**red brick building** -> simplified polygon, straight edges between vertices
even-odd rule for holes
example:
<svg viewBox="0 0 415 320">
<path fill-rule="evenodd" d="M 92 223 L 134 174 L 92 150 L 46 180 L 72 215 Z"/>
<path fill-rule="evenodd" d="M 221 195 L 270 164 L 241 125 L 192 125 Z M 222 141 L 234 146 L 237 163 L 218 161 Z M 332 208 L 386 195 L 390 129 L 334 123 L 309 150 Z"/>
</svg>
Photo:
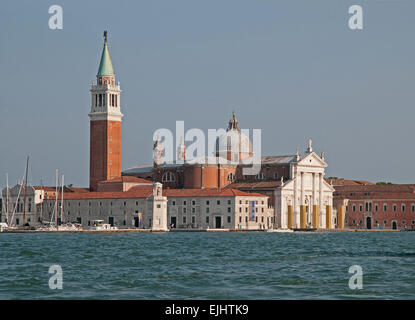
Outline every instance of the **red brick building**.
<svg viewBox="0 0 415 320">
<path fill-rule="evenodd" d="M 395 184 L 378 185 L 365 181 L 334 179 L 327 179 L 328 182 L 332 184 L 335 189 L 333 202 L 335 208 L 339 205 L 346 205 L 345 226 L 351 228 L 374 229 L 374 228 L 385 229 L 397 229 L 406 230 L 415 228 L 415 185 L 410 184 L 404 185 Z"/>
</svg>

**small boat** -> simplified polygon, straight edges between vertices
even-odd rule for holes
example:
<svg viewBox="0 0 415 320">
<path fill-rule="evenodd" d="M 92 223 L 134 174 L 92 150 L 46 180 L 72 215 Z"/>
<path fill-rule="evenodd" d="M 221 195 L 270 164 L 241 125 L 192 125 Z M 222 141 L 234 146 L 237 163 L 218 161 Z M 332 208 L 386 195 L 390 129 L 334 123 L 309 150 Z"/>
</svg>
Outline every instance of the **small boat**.
<svg viewBox="0 0 415 320">
<path fill-rule="evenodd" d="M 284 233 L 288 233 L 295 232 L 291 229 L 267 229 L 266 232 L 273 232 Z"/>
<path fill-rule="evenodd" d="M 70 223 L 70 222 L 59 225 L 57 229 L 53 222 L 43 222 L 41 226 L 35 229 L 38 231 L 78 231 L 82 230 L 82 225 L 76 222 Z"/>
<path fill-rule="evenodd" d="M 97 231 L 105 231 L 118 230 L 118 228 L 114 226 L 111 226 L 111 224 L 105 223 L 104 224 L 104 220 L 93 220 L 91 221 L 92 225 L 90 228 L 90 230 Z"/>
</svg>

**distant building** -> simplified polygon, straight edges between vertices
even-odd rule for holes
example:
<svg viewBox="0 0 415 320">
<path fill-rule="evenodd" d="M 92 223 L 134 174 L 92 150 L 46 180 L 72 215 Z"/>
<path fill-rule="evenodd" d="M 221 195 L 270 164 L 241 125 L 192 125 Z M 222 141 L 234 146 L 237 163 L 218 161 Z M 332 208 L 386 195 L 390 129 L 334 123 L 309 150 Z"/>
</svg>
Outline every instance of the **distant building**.
<svg viewBox="0 0 415 320">
<path fill-rule="evenodd" d="M 373 229 L 377 228 L 384 229 L 415 229 L 415 185 L 409 184 L 408 185 L 402 184 L 392 185 L 394 184 L 378 185 L 365 181 L 347 180 L 337 180 L 332 182 L 335 189 L 334 196 L 334 205 L 344 205 L 346 209 L 345 223 L 346 227 L 353 228 Z"/>
<path fill-rule="evenodd" d="M 96 82 L 91 86 L 90 131 L 90 162 L 89 189 L 64 188 L 62 204 L 62 192 L 50 187 L 27 189 L 27 204 L 28 224 L 35 224 L 56 219 L 69 222 L 78 221 L 87 227 L 94 220 L 107 220 L 109 224 L 124 228 L 150 228 L 154 230 L 164 230 L 168 228 L 226 228 L 249 229 L 292 228 L 336 228 L 336 211 L 332 209 L 334 188 L 324 179 L 326 164 L 323 152 L 320 156 L 313 152 L 311 138 L 305 152 L 288 155 L 262 156 L 260 170 L 256 175 L 244 175 L 244 169 L 251 166 L 251 160 L 255 157 L 250 139 L 241 130 L 235 112 L 229 122 L 226 132 L 217 137 L 214 153 L 198 159 L 186 159 L 186 146 L 183 139 L 178 147 L 178 162 L 168 163 L 163 159 L 163 145 L 158 138 L 153 147 L 153 164 L 138 166 L 121 172 L 121 124 L 122 118 L 120 98 L 120 84 L 115 82 L 115 75 L 108 47 L 106 31 Z M 20 185 L 12 189 L 13 198 L 11 202 L 17 204 L 12 224 L 21 224 L 21 198 L 16 192 Z M 10 210 L 4 217 L 9 219 Z"/>
</svg>

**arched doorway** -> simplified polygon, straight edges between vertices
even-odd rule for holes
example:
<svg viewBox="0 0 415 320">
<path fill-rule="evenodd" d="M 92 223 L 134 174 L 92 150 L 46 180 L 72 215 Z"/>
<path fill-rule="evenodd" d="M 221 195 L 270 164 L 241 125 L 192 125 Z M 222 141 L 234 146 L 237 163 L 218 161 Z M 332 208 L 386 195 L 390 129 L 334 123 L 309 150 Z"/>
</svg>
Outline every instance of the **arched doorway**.
<svg viewBox="0 0 415 320">
<path fill-rule="evenodd" d="M 372 226 L 371 217 L 367 217 L 366 220 L 366 227 L 367 229 L 371 229 Z"/>
<path fill-rule="evenodd" d="M 396 221 L 393 221 L 392 224 L 392 229 L 395 230 L 397 229 L 397 225 Z"/>
</svg>

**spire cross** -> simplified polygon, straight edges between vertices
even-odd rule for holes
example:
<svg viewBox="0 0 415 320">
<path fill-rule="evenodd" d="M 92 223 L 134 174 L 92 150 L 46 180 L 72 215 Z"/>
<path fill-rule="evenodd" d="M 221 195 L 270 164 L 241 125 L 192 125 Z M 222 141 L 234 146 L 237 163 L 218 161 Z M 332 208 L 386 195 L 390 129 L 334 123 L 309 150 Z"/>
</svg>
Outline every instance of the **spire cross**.
<svg viewBox="0 0 415 320">
<path fill-rule="evenodd" d="M 105 42 L 107 42 L 107 30 L 105 30 L 103 35 L 104 35 Z"/>
</svg>

